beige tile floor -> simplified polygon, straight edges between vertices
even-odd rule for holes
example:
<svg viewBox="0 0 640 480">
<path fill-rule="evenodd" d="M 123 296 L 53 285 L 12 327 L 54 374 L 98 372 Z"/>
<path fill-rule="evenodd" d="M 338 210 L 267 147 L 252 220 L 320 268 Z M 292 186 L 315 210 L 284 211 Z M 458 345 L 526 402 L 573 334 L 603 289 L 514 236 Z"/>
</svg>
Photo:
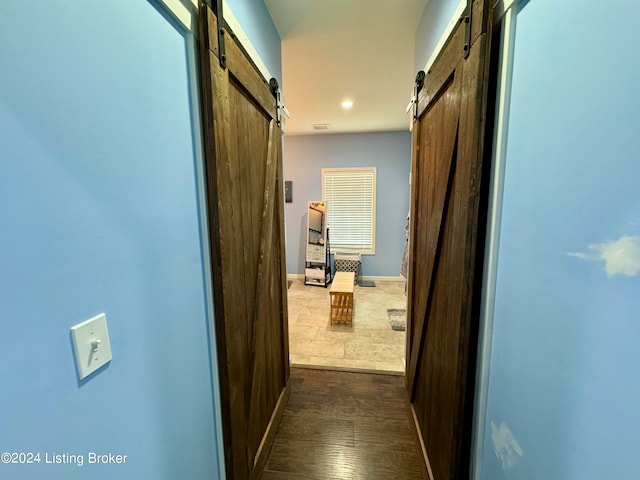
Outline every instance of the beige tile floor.
<svg viewBox="0 0 640 480">
<path fill-rule="evenodd" d="M 399 309 L 406 308 L 406 298 L 404 294 L 404 281 L 386 280 L 378 280 L 375 287 L 354 287 L 354 316 L 353 325 L 330 325 L 330 301 L 329 288 L 304 285 L 303 279 L 292 279 L 292 283 L 288 291 L 288 307 L 290 350 L 291 363 L 295 365 L 331 367 L 404 373 L 405 332 L 391 330 L 386 309 L 394 308 Z"/>
</svg>

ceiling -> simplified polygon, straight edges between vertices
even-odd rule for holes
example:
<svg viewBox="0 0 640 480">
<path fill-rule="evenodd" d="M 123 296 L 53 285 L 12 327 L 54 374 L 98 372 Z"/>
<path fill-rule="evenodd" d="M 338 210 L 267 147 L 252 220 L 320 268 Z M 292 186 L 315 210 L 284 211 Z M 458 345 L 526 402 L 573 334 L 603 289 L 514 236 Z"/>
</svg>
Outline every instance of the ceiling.
<svg viewBox="0 0 640 480">
<path fill-rule="evenodd" d="M 406 110 L 414 80 L 414 41 L 415 33 L 427 0 L 264 0 L 282 40 L 282 89 L 286 106 L 291 115 L 286 124 L 286 135 L 297 134 L 408 130 L 409 121 Z M 346 99 L 353 101 L 353 107 L 345 111 L 340 105 Z M 327 131 L 315 131 L 313 124 L 330 125 Z"/>
</svg>

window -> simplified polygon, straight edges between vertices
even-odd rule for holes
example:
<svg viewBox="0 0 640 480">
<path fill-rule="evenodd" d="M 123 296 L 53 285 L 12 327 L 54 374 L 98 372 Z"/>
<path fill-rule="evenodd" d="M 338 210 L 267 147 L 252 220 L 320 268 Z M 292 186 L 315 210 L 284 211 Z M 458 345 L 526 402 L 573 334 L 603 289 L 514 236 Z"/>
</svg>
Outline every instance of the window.
<svg viewBox="0 0 640 480">
<path fill-rule="evenodd" d="M 376 168 L 371 166 L 366 168 L 322 168 L 322 200 L 327 202 L 327 209 L 330 247 L 332 252 L 357 252 L 365 254 L 375 254 L 375 240 Z"/>
</svg>

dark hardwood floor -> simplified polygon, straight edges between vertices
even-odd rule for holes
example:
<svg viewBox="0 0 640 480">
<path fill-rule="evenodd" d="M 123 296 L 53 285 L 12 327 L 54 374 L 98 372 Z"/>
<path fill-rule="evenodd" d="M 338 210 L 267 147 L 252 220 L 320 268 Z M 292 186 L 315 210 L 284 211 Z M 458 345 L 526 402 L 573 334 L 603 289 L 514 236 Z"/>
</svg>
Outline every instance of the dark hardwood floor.
<svg viewBox="0 0 640 480">
<path fill-rule="evenodd" d="M 291 372 L 291 396 L 286 407 L 262 476 L 262 480 L 289 479 L 293 480 L 362 479 L 422 479 L 418 455 L 418 447 L 411 432 L 405 394 L 404 377 L 398 376 L 293 368 Z"/>
</svg>

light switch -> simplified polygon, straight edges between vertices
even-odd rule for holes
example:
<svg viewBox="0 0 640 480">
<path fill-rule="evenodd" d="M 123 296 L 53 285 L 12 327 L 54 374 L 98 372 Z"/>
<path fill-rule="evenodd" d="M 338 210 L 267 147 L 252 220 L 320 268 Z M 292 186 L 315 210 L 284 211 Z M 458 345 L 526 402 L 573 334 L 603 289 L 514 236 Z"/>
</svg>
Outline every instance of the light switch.
<svg viewBox="0 0 640 480">
<path fill-rule="evenodd" d="M 105 314 L 103 313 L 72 327 L 71 332 L 79 378 L 83 379 L 110 361 L 112 357 Z"/>
</svg>

